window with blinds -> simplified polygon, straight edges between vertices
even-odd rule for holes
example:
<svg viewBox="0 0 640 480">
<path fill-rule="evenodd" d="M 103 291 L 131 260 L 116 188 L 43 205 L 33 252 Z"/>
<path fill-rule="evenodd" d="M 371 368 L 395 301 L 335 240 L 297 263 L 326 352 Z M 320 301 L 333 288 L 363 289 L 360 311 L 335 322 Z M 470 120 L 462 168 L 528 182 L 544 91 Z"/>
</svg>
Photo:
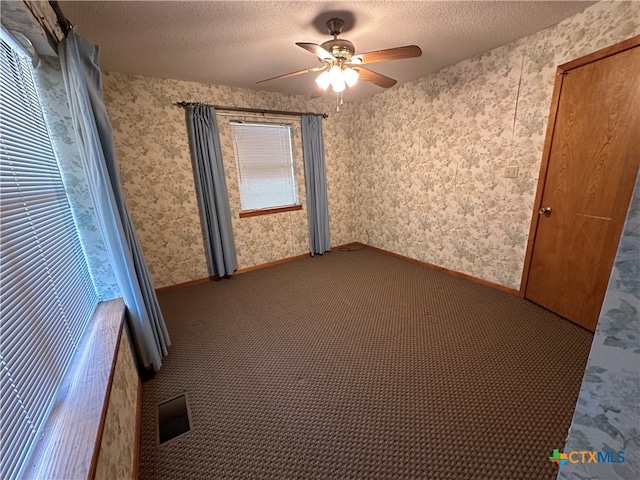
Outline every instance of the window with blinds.
<svg viewBox="0 0 640 480">
<path fill-rule="evenodd" d="M 3 33 L 0 55 L 2 81 L 0 85 L 0 314 L 0 438 L 0 478 L 16 478 L 20 473 L 51 407 L 58 387 L 85 328 L 98 302 L 69 206 L 32 77 L 29 60 L 11 46 Z"/>
<path fill-rule="evenodd" d="M 291 127 L 287 125 L 246 123 L 231 122 L 231 126 L 233 134 L 238 172 L 241 202 L 241 209 L 245 211 L 265 209 L 296 205 L 298 200 L 292 152 Z"/>
</svg>

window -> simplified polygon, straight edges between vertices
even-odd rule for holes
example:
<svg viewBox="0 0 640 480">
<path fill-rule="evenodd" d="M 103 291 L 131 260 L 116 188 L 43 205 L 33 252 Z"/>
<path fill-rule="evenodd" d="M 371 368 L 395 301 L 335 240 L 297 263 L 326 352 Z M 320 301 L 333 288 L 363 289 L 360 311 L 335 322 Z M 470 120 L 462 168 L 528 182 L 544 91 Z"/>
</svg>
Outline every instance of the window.
<svg viewBox="0 0 640 480">
<path fill-rule="evenodd" d="M 291 135 L 291 127 L 287 125 L 246 123 L 232 122 L 231 126 L 233 134 L 238 171 L 242 211 L 265 210 L 297 205 L 298 201 L 293 162 Z"/>
<path fill-rule="evenodd" d="M 3 32 L 0 55 L 2 81 L 0 87 L 0 267 L 2 274 L 0 285 L 0 300 L 2 307 L 0 319 L 0 436 L 1 478 L 17 478 L 20 473 L 51 408 L 57 389 L 86 326 L 98 302 L 77 232 L 43 116 L 28 60 L 20 55 Z"/>
</svg>

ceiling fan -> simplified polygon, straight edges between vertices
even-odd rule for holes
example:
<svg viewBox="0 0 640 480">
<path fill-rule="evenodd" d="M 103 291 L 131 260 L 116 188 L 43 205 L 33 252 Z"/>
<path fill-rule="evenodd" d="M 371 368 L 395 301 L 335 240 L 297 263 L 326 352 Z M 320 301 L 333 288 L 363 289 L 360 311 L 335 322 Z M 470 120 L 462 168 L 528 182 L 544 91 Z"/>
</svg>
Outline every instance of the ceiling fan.
<svg viewBox="0 0 640 480">
<path fill-rule="evenodd" d="M 320 97 L 331 85 L 332 90 L 340 95 L 347 86 L 352 87 L 360 79 L 374 84 L 383 88 L 388 88 L 396 84 L 396 80 L 363 67 L 364 64 L 375 63 L 385 61 L 420 57 L 423 53 L 417 45 L 411 45 L 369 52 L 356 55 L 354 44 L 349 40 L 338 38 L 344 26 L 344 21 L 339 18 L 331 18 L 326 22 L 326 26 L 333 39 L 325 42 L 320 45 L 306 42 L 295 42 L 298 46 L 317 56 L 322 65 L 289 73 L 256 82 L 257 84 L 273 80 L 291 77 L 312 72 L 322 72 L 316 79 L 316 86 L 310 98 Z"/>
</svg>

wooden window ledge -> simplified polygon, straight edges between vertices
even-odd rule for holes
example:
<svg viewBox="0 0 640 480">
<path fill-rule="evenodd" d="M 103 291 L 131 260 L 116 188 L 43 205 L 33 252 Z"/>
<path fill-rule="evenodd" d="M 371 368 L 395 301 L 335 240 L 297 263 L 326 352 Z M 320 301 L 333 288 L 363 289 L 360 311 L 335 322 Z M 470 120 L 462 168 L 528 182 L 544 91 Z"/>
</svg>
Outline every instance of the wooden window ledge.
<svg viewBox="0 0 640 480">
<path fill-rule="evenodd" d="M 24 470 L 23 478 L 48 478 L 87 479 L 93 477 L 102 436 L 102 429 L 110 395 L 111 381 L 123 325 L 125 307 L 122 298 L 99 303 L 82 337 L 58 391 L 52 409 Z"/>
<path fill-rule="evenodd" d="M 286 212 L 301 210 L 303 205 L 288 205 L 290 206 L 277 207 L 262 209 L 241 211 L 238 217 L 243 218 L 264 215 Z"/>
</svg>

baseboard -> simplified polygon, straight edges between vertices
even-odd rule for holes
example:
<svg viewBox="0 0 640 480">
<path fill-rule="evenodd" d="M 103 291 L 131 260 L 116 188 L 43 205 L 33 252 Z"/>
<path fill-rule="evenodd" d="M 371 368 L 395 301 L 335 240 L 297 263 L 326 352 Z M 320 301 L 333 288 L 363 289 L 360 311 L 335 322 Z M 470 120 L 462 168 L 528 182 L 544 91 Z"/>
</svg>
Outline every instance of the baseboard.
<svg viewBox="0 0 640 480">
<path fill-rule="evenodd" d="M 359 242 L 351 242 L 349 243 L 348 243 L 332 247 L 330 251 L 340 251 L 340 250 L 352 247 L 364 248 L 366 245 L 362 244 Z"/>
<path fill-rule="evenodd" d="M 234 274 L 241 274 L 256 270 L 305 258 L 311 255 L 306 253 L 273 261 L 257 265 L 241 268 L 235 271 Z M 192 280 L 185 282 L 167 286 L 161 287 L 155 289 L 156 293 L 159 293 L 212 281 L 218 280 L 221 278 L 217 275 Z M 331 251 L 336 251 L 349 246 L 360 245 L 357 241 L 332 247 L 331 246 Z"/>
<path fill-rule="evenodd" d="M 452 276 L 460 277 L 473 282 L 517 296 L 521 296 L 520 291 L 509 287 L 492 282 L 467 274 L 425 262 L 379 248 L 368 245 L 364 245 L 366 248 L 397 258 L 413 263 L 448 274 Z"/>
<path fill-rule="evenodd" d="M 376 247 L 356 242 L 353 242 L 332 247 L 330 251 L 338 251 L 342 248 L 356 246 L 370 249 L 391 256 L 454 276 L 458 277 L 517 296 L 522 297 L 522 291 L 508 287 L 460 272 L 432 264 Z M 277 260 L 236 270 L 235 274 L 241 274 L 305 258 L 309 256 L 309 252 L 304 254 L 298 255 Z M 161 287 L 154 290 L 158 293 L 217 280 L 219 280 L 219 276 L 215 275 L 197 279 L 177 284 Z"/>
<path fill-rule="evenodd" d="M 133 465 L 132 480 L 137 480 L 141 445 L 141 435 L 142 399 L 142 380 L 138 377 L 137 405 L 136 403 L 135 435 L 134 452 Z"/>
<path fill-rule="evenodd" d="M 509 287 L 492 282 L 467 274 L 432 264 L 376 247 L 357 242 L 356 241 L 332 247 L 330 251 L 338 251 L 343 248 L 356 246 L 370 249 L 391 256 L 454 276 L 466 279 L 473 282 L 517 296 L 522 296 L 520 291 Z M 277 260 L 236 270 L 235 274 L 241 274 L 305 258 L 309 256 L 309 252 L 304 254 L 298 255 Z M 156 293 L 163 292 L 217 280 L 220 280 L 218 275 L 206 277 L 168 286 L 161 287 L 156 289 Z"/>
<path fill-rule="evenodd" d="M 309 252 L 304 254 L 298 255 L 277 260 L 261 264 L 242 268 L 236 270 L 235 274 L 241 274 L 261 269 L 280 264 L 286 263 L 297 260 L 309 257 Z"/>
<path fill-rule="evenodd" d="M 208 282 L 215 280 L 220 277 L 216 276 L 209 276 L 184 282 L 167 286 L 156 288 L 154 292 L 159 293 L 176 289 Z"/>
</svg>

